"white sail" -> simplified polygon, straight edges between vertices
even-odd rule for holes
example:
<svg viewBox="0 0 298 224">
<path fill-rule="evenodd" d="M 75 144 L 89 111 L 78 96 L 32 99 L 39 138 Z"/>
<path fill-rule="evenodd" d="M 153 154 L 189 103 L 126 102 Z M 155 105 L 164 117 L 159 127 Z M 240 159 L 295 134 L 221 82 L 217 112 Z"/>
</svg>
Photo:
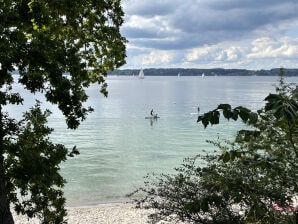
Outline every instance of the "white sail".
<svg viewBox="0 0 298 224">
<path fill-rule="evenodd" d="M 144 79 L 144 74 L 143 69 L 141 69 L 138 76 L 139 79 Z"/>
</svg>

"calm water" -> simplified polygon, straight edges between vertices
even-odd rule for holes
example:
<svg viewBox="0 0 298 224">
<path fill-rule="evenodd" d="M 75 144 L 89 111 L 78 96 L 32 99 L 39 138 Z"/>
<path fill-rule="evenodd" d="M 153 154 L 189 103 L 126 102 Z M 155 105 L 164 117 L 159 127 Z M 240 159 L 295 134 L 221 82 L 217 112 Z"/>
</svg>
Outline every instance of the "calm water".
<svg viewBox="0 0 298 224">
<path fill-rule="evenodd" d="M 273 92 L 277 77 L 156 77 L 147 77 L 143 80 L 139 80 L 135 77 L 108 77 L 109 98 L 104 98 L 99 92 L 97 86 L 93 86 L 87 90 L 90 97 L 88 104 L 93 106 L 95 110 L 77 130 L 67 130 L 63 117 L 56 107 L 46 104 L 53 112 L 48 124 L 56 130 L 51 137 L 55 142 L 64 144 L 71 147 L 75 144 L 80 151 L 80 155 L 70 159 L 62 165 L 62 172 L 68 183 L 65 189 L 68 206 L 77 205 L 124 201 L 126 196 L 135 186 L 139 186 L 143 181 L 143 177 L 149 172 L 171 172 L 173 168 L 179 166 L 185 157 L 193 156 L 204 151 L 213 150 L 212 146 L 206 143 L 205 139 L 214 139 L 218 137 L 230 138 L 240 124 L 233 122 L 224 122 L 220 125 L 204 130 L 201 124 L 196 123 L 198 105 L 202 113 L 214 108 L 220 103 L 228 103 L 234 106 L 243 105 L 255 110 L 264 103 L 263 99 L 269 92 Z M 161 116 L 156 122 L 146 119 L 152 108 Z M 34 104 L 34 98 L 30 93 L 25 93 L 26 101 L 23 110 Z M 9 106 L 8 110 L 18 116 L 22 113 Z M 286 81 L 297 82 L 298 78 L 287 78 Z M 41 96 L 37 95 L 34 97 L 43 100 Z"/>
</svg>

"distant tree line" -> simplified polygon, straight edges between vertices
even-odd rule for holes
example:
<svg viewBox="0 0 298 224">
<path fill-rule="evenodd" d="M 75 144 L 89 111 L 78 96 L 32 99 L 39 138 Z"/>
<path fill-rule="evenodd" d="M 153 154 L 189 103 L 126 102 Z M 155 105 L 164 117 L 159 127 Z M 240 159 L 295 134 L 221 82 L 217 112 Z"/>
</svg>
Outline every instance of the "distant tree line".
<svg viewBox="0 0 298 224">
<path fill-rule="evenodd" d="M 148 69 L 144 69 L 145 76 L 176 76 L 180 73 L 180 76 L 202 76 L 204 73 L 204 76 L 277 76 L 279 72 L 279 68 L 276 68 L 268 70 L 257 70 L 235 69 L 225 69 L 221 68 L 207 69 L 197 69 L 191 68 L 193 69 L 175 68 L 150 68 Z M 117 70 L 108 72 L 108 75 L 120 75 L 129 76 L 138 75 L 139 71 L 138 69 L 125 69 L 123 70 Z M 284 69 L 284 76 L 298 76 L 298 69 Z"/>
</svg>

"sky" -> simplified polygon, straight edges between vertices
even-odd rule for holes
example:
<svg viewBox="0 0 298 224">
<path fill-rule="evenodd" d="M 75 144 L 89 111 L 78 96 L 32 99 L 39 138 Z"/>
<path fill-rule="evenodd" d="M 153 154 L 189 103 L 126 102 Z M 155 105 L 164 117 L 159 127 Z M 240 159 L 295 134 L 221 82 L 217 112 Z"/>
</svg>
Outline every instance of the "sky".
<svg viewBox="0 0 298 224">
<path fill-rule="evenodd" d="M 126 65 L 121 69 L 158 68 L 236 68 L 257 70 L 283 67 L 288 68 L 298 68 L 298 0 L 122 0 L 122 6 L 125 14 L 121 34 L 128 39 Z"/>
</svg>

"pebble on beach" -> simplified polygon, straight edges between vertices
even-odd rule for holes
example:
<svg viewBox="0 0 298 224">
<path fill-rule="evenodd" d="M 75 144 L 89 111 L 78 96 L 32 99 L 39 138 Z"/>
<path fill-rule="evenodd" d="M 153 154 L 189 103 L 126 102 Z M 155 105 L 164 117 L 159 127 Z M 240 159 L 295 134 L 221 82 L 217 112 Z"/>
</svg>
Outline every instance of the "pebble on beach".
<svg viewBox="0 0 298 224">
<path fill-rule="evenodd" d="M 150 213 L 147 210 L 135 209 L 132 204 L 128 204 L 122 203 L 124 204 L 102 204 L 94 206 L 76 207 L 67 208 L 67 215 L 66 219 L 69 224 L 80 224 L 84 223 L 89 224 L 143 224 L 148 223 L 147 215 Z M 37 219 L 32 219 L 28 220 L 27 216 L 19 216 L 14 213 L 15 224 L 38 224 L 41 222 Z"/>
</svg>

